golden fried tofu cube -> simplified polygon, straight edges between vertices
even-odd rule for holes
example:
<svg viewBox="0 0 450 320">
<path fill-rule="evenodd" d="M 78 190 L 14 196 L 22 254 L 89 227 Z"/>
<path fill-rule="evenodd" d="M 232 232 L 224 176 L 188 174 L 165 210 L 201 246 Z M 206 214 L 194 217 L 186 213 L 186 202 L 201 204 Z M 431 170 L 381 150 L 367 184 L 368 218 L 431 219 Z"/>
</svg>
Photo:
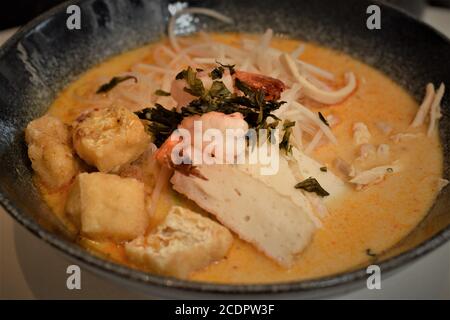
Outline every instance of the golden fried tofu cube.
<svg viewBox="0 0 450 320">
<path fill-rule="evenodd" d="M 84 114 L 78 118 L 73 125 L 73 141 L 76 152 L 80 157 L 89 164 L 97 167 L 100 172 L 115 172 L 119 171 L 120 167 L 137 159 L 146 149 L 150 142 L 150 136 L 146 133 L 144 125 L 134 113 L 123 107 L 116 108 L 110 108 L 96 109 Z"/>
<path fill-rule="evenodd" d="M 125 244 L 126 253 L 130 260 L 137 264 L 157 273 L 184 278 L 188 277 L 193 271 L 203 268 L 215 261 L 222 259 L 228 251 L 232 243 L 233 238 L 230 232 L 225 227 L 214 221 L 190 210 L 176 206 L 171 209 L 164 222 L 157 227 L 156 230 L 147 236 L 138 238 L 129 243 Z"/>
<path fill-rule="evenodd" d="M 119 242 L 132 240 L 144 234 L 149 222 L 149 217 L 145 208 L 145 201 L 144 184 L 133 178 L 122 178 L 116 175 L 96 172 L 97 173 L 83 173 L 78 176 L 69 194 L 66 206 L 66 212 L 70 220 L 79 228 L 81 235 L 96 240 L 108 239 Z"/>
<path fill-rule="evenodd" d="M 31 122 L 28 125 L 25 131 L 25 138 L 28 145 L 28 155 L 32 163 L 32 167 L 36 173 L 41 183 L 51 189 L 57 189 L 70 183 L 75 175 L 79 173 L 79 164 L 74 154 L 71 144 L 71 138 L 68 127 L 60 120 L 52 116 L 46 115 Z"/>
<path fill-rule="evenodd" d="M 48 141 L 55 141 L 66 144 L 70 144 L 71 137 L 67 126 L 59 119 L 53 116 L 49 115 L 45 115 L 41 117 L 30 122 L 27 126 L 25 133 L 26 142 L 29 144 L 37 144 L 45 140 Z"/>
</svg>

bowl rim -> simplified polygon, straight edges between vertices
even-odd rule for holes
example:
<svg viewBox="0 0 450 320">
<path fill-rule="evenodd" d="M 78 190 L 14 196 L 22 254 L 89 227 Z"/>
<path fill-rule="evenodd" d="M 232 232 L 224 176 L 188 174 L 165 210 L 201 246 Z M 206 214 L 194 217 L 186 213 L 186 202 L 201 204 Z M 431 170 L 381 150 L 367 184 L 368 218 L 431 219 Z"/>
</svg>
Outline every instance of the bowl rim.
<svg viewBox="0 0 450 320">
<path fill-rule="evenodd" d="M 173 289 L 185 292 L 195 292 L 207 294 L 261 295 L 289 293 L 293 294 L 312 293 L 321 290 L 320 296 L 325 296 L 328 290 L 343 290 L 347 287 L 364 281 L 367 277 L 366 266 L 351 271 L 338 273 L 333 275 L 317 278 L 304 280 L 257 284 L 226 284 L 185 280 L 173 277 L 149 273 L 135 269 L 101 258 L 47 230 L 23 211 L 17 208 L 0 188 L 0 204 L 11 217 L 35 236 L 67 256 L 87 266 L 98 273 L 105 273 L 123 280 L 131 281 L 136 285 L 142 285 L 157 288 Z M 398 255 L 393 256 L 377 264 L 380 268 L 383 274 L 389 274 L 393 271 L 409 264 L 424 256 L 447 242 L 450 238 L 450 225 L 449 225 L 424 242 Z M 0 59 L 21 39 L 42 23 L 58 14 L 69 5 L 95 0 L 68 0 L 50 9 L 23 26 L 0 47 Z M 405 19 L 411 19 L 422 28 L 426 28 L 430 32 L 437 34 L 443 41 L 449 43 L 450 41 L 444 34 L 400 8 L 394 7 L 388 3 L 372 0 L 370 4 L 375 4 L 401 13 Z"/>
</svg>

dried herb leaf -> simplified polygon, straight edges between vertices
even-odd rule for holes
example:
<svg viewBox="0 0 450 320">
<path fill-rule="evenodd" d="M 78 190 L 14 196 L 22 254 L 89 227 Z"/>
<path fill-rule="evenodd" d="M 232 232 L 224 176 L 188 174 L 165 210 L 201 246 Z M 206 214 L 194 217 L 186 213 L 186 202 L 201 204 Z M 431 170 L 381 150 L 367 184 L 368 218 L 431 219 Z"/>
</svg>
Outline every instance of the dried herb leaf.
<svg viewBox="0 0 450 320">
<path fill-rule="evenodd" d="M 237 78 L 235 80 L 235 85 L 237 89 L 243 92 L 245 96 L 250 96 L 254 95 L 254 90 L 253 90 L 246 84 Z"/>
<path fill-rule="evenodd" d="M 136 77 L 134 76 L 124 76 L 120 77 L 113 77 L 109 82 L 104 84 L 100 86 L 96 92 L 96 94 L 105 93 L 109 91 L 119 84 L 119 83 L 132 79 L 137 83 L 138 81 Z"/>
<path fill-rule="evenodd" d="M 240 82 L 239 85 L 243 90 L 244 96 L 239 96 L 230 92 L 222 81 L 214 81 L 210 89 L 205 89 L 201 80 L 197 78 L 197 73 L 189 67 L 177 74 L 176 79 L 185 79 L 188 85 L 184 90 L 197 97 L 187 105 L 181 108 L 180 112 L 174 110 L 168 110 L 158 104 L 155 108 L 148 108 L 135 113 L 142 119 L 149 121 L 148 130 L 153 135 L 155 144 L 159 146 L 164 142 L 177 127 L 183 118 L 194 115 L 200 115 L 214 111 L 230 114 L 237 112 L 241 113 L 248 124 L 250 128 L 264 128 L 268 127 L 266 120 L 270 117 L 278 121 L 280 120 L 271 113 L 276 110 L 285 102 L 281 101 L 266 101 L 264 98 L 264 92 L 257 90 L 253 90 L 244 83 Z M 224 68 L 228 68 L 232 69 L 235 66 L 230 66 L 220 65 Z"/>
<path fill-rule="evenodd" d="M 210 97 L 215 98 L 223 97 L 227 97 L 231 96 L 231 93 L 222 81 L 213 81 L 208 93 Z"/>
<path fill-rule="evenodd" d="M 327 120 L 320 111 L 319 113 L 318 111 L 319 118 L 323 123 L 329 127 L 330 126 L 328 121 Z"/>
<path fill-rule="evenodd" d="M 273 138 L 275 138 L 274 135 L 274 131 L 271 131 L 277 128 L 281 120 L 277 118 L 277 119 L 269 124 L 266 122 L 262 129 L 264 129 L 268 130 L 267 133 L 267 140 L 270 142 L 274 141 Z M 256 143 L 256 141 L 253 142 Z"/>
<path fill-rule="evenodd" d="M 324 166 L 320 168 L 320 171 L 324 172 L 328 172 L 326 171 L 328 170 L 326 166 Z"/>
<path fill-rule="evenodd" d="M 318 196 L 322 197 L 329 196 L 329 193 L 325 190 L 322 187 L 319 183 L 315 178 L 309 177 L 309 178 L 299 183 L 294 187 L 297 189 L 302 189 L 308 192 L 312 192 L 317 194 Z"/>
<path fill-rule="evenodd" d="M 172 95 L 170 93 L 160 89 L 157 90 L 153 93 L 158 96 L 168 96 Z"/>
<path fill-rule="evenodd" d="M 230 75 L 233 75 L 235 72 L 235 65 L 229 65 L 223 64 L 217 61 L 215 62 L 221 66 L 219 67 L 225 68 L 229 70 Z"/>
<path fill-rule="evenodd" d="M 283 127 L 284 133 L 282 139 L 279 145 L 279 148 L 285 151 L 288 155 L 292 153 L 292 146 L 289 141 L 292 131 L 292 127 L 295 126 L 295 121 L 284 120 Z"/>
<path fill-rule="evenodd" d="M 146 127 L 150 134 L 151 133 L 154 138 L 154 142 L 156 146 L 160 147 L 164 141 L 168 138 L 181 122 L 184 117 L 174 109 L 170 110 L 165 109 L 162 105 L 156 103 L 155 108 L 146 108 L 142 110 L 135 113 L 139 118 L 145 120 L 150 121 Z"/>
<path fill-rule="evenodd" d="M 197 72 L 192 69 L 193 68 L 189 67 L 187 69 L 180 72 L 176 77 L 177 81 L 182 79 L 186 80 L 187 86 L 183 90 L 194 96 L 199 97 L 203 96 L 205 93 L 205 89 L 203 85 L 203 83 L 197 76 Z"/>
<path fill-rule="evenodd" d="M 210 76 L 213 80 L 220 79 L 223 77 L 223 74 L 225 70 L 222 66 L 219 66 L 211 71 Z"/>
<path fill-rule="evenodd" d="M 366 250 L 366 254 L 371 257 L 377 257 L 377 254 L 373 253 L 371 249 L 369 248 L 367 249 Z"/>
</svg>

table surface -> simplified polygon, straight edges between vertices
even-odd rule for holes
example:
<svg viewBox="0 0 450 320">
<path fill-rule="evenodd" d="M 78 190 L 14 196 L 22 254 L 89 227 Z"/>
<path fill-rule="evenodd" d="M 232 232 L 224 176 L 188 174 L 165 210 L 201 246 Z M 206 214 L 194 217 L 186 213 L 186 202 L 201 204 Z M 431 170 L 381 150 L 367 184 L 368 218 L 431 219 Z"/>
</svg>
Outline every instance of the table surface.
<svg viewBox="0 0 450 320">
<path fill-rule="evenodd" d="M 81 269 L 81 290 L 68 290 L 66 286 L 67 275 L 66 270 L 71 263 L 60 253 L 37 239 L 31 234 L 16 223 L 0 207 L 0 299 L 89 299 L 93 298 L 102 299 L 113 299 L 130 298 L 139 299 L 152 298 L 140 292 L 133 291 L 89 272 Z M 359 299 L 363 298 L 384 299 L 450 299 L 450 244 L 446 244 L 388 279 L 382 280 L 382 290 L 373 290 L 363 289 L 339 296 L 338 299 Z M 450 10 L 427 8 L 423 19 L 450 37 Z M 14 33 L 15 29 L 0 32 L 0 45 Z"/>
</svg>

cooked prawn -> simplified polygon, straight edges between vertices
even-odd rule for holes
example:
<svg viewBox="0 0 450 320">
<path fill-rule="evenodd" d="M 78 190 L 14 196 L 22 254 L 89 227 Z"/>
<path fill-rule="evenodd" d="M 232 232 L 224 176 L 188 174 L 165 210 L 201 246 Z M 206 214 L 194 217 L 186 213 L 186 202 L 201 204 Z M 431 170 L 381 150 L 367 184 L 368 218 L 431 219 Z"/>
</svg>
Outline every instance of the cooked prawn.
<svg viewBox="0 0 450 320">
<path fill-rule="evenodd" d="M 280 80 L 267 76 L 259 74 L 242 71 L 236 71 L 234 75 L 237 79 L 243 82 L 247 85 L 254 90 L 260 90 L 264 91 L 265 95 L 265 99 L 269 101 L 272 100 L 279 100 L 283 91 L 286 87 L 284 83 Z"/>
<path fill-rule="evenodd" d="M 238 139 L 244 137 L 248 130 L 248 125 L 241 113 L 226 114 L 214 111 L 201 115 L 196 115 L 184 118 L 178 127 L 178 129 L 184 129 L 189 131 L 191 139 L 191 144 L 194 148 L 195 134 L 202 134 L 209 129 L 217 129 L 225 136 L 226 129 L 237 130 L 243 134 L 237 136 Z M 192 164 L 175 164 L 172 158 L 172 152 L 176 145 L 182 142 L 182 138 L 180 137 L 174 131 L 155 153 L 155 159 L 162 165 L 179 171 L 184 174 L 188 174 L 197 175 L 195 168 Z M 202 128 L 202 132 L 196 132 L 195 127 L 195 122 L 201 122 Z M 206 145 L 202 145 L 202 150 Z"/>
</svg>

